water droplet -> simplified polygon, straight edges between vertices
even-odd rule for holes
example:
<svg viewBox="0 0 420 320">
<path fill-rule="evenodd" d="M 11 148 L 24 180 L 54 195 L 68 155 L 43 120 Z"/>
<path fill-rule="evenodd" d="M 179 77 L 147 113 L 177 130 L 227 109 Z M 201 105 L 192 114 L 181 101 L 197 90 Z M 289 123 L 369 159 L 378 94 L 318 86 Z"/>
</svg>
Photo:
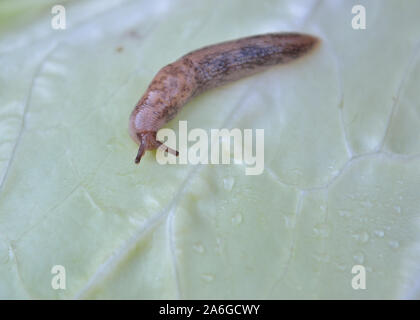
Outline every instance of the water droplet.
<svg viewBox="0 0 420 320">
<path fill-rule="evenodd" d="M 205 250 L 203 246 L 201 243 L 197 243 L 193 245 L 193 249 L 197 252 L 201 254 L 205 251 Z"/>
<path fill-rule="evenodd" d="M 322 224 L 324 223 L 320 224 L 319 224 L 314 227 L 313 230 L 316 235 L 321 238 L 327 238 L 329 235 L 330 229 L 329 231 L 329 226 L 326 224 Z"/>
<path fill-rule="evenodd" d="M 344 210 L 339 210 L 339 215 L 342 217 L 351 217 L 351 212 Z"/>
<path fill-rule="evenodd" d="M 375 235 L 382 238 L 383 236 L 384 238 L 384 231 L 382 230 L 375 230 L 374 233 Z"/>
<path fill-rule="evenodd" d="M 401 210 L 402 211 L 400 206 L 394 206 L 394 208 L 398 214 L 401 214 Z"/>
<path fill-rule="evenodd" d="M 232 218 L 232 222 L 234 225 L 238 225 L 241 224 L 242 220 L 242 215 L 238 213 L 239 214 L 237 214 L 233 217 Z"/>
<path fill-rule="evenodd" d="M 354 254 L 353 257 L 353 258 L 357 263 L 362 264 L 363 264 L 364 260 L 364 255 L 362 254 L 364 253 L 358 252 Z"/>
<path fill-rule="evenodd" d="M 367 217 L 363 217 L 359 218 L 359 221 L 362 223 L 368 223 L 368 221 L 369 221 Z"/>
<path fill-rule="evenodd" d="M 209 273 L 204 273 L 206 274 L 202 274 L 201 277 L 204 281 L 209 282 L 213 281 L 214 279 L 214 275 Z"/>
<path fill-rule="evenodd" d="M 231 191 L 234 185 L 235 181 L 233 177 L 223 178 L 224 189 L 228 191 Z"/>
<path fill-rule="evenodd" d="M 295 227 L 296 223 L 296 221 L 295 216 L 290 216 L 286 215 L 284 216 L 285 224 L 286 228 L 293 229 Z"/>
<path fill-rule="evenodd" d="M 215 251 L 216 253 L 221 254 L 223 251 L 223 244 L 220 238 L 216 238 L 216 242 Z"/>
<path fill-rule="evenodd" d="M 8 250 L 9 254 L 9 258 L 10 260 L 14 260 L 15 259 L 15 255 L 13 250 L 11 246 L 10 245 Z"/>
<path fill-rule="evenodd" d="M 337 268 L 341 271 L 345 271 L 346 267 L 346 265 L 342 264 L 336 264 Z"/>
<path fill-rule="evenodd" d="M 292 168 L 291 172 L 296 175 L 298 176 L 302 176 L 303 175 L 302 171 L 301 171 L 297 168 L 293 169 Z"/>
<path fill-rule="evenodd" d="M 373 207 L 373 203 L 371 201 L 367 200 L 368 201 L 364 201 L 361 203 L 363 207 L 369 208 Z"/>
<path fill-rule="evenodd" d="M 327 254 L 318 254 L 320 255 L 315 255 L 314 258 L 319 262 L 328 263 L 330 260 L 330 256 Z"/>
<path fill-rule="evenodd" d="M 395 249 L 399 247 L 399 242 L 394 240 L 392 240 L 388 242 L 389 246 Z"/>
<path fill-rule="evenodd" d="M 367 243 L 369 240 L 369 236 L 367 232 L 362 232 L 359 234 L 353 234 L 352 237 L 357 241 L 361 243 Z"/>
<path fill-rule="evenodd" d="M 366 232 L 362 232 L 361 234 L 360 241 L 363 243 L 367 243 L 369 240 L 369 234 Z"/>
</svg>

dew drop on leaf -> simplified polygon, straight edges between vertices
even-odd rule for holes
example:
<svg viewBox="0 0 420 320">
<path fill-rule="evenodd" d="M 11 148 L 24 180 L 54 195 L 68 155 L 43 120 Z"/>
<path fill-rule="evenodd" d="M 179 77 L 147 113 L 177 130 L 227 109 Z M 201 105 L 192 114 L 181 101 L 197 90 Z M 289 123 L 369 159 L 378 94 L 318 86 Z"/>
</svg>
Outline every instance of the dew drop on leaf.
<svg viewBox="0 0 420 320">
<path fill-rule="evenodd" d="M 209 282 L 213 281 L 214 279 L 214 275 L 209 273 L 204 273 L 206 274 L 202 274 L 201 277 L 204 281 Z"/>
<path fill-rule="evenodd" d="M 193 248 L 196 252 L 201 254 L 204 253 L 205 250 L 203 245 L 201 243 L 197 243 L 193 245 Z"/>
<path fill-rule="evenodd" d="M 385 234 L 383 230 L 374 230 L 374 233 L 376 236 L 381 238 L 384 237 L 384 233 Z"/>
<path fill-rule="evenodd" d="M 316 225 L 313 229 L 313 230 L 316 235 L 317 236 L 321 238 L 326 238 L 329 236 L 330 230 L 329 226 L 327 224 L 323 223 Z"/>
<path fill-rule="evenodd" d="M 234 185 L 235 181 L 233 177 L 227 177 L 229 178 L 224 178 L 223 181 L 224 189 L 228 191 L 231 191 Z"/>
<path fill-rule="evenodd" d="M 356 252 L 353 256 L 354 261 L 360 264 L 363 264 L 365 258 L 363 253 L 359 252 Z"/>
<path fill-rule="evenodd" d="M 240 213 L 236 214 L 233 218 L 232 216 L 232 224 L 237 225 L 241 224 L 243 219 L 241 214 Z"/>
<path fill-rule="evenodd" d="M 399 242 L 394 240 L 392 240 L 388 242 L 389 246 L 392 248 L 397 249 L 399 246 Z"/>
</svg>

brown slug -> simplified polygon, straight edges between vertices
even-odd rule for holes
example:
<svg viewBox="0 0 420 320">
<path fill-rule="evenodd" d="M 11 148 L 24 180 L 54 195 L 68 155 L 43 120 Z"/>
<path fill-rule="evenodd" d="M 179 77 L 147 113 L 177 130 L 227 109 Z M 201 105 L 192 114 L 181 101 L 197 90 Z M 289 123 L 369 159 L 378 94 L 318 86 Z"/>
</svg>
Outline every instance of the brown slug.
<svg viewBox="0 0 420 320">
<path fill-rule="evenodd" d="M 319 39 L 310 35 L 295 33 L 273 33 L 269 34 L 258 35 L 225 42 L 209 46 L 190 52 L 174 62 L 164 67 L 158 72 L 137 104 L 131 114 L 129 121 L 129 133 L 133 140 L 140 145 L 134 163 L 138 163 L 146 150 L 152 150 L 157 148 L 163 143 L 156 140 L 157 131 L 169 121 L 173 119 L 181 108 L 193 97 L 207 90 L 265 70 L 271 66 L 286 63 L 296 59 L 305 54 L 315 47 Z M 165 146 L 165 150 L 177 156 L 177 151 Z"/>
</svg>

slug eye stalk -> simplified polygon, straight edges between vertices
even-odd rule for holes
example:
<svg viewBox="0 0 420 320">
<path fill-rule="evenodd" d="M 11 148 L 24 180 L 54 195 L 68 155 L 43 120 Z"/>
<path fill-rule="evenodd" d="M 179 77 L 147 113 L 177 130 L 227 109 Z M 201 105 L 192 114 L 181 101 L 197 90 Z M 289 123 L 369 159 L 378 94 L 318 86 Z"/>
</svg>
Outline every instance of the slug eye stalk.
<svg viewBox="0 0 420 320">
<path fill-rule="evenodd" d="M 142 142 L 139 147 L 137 155 L 134 161 L 137 165 L 139 163 L 145 151 L 144 145 Z"/>
<path fill-rule="evenodd" d="M 157 149 L 158 147 L 163 146 L 165 152 L 167 152 L 177 156 L 179 155 L 179 152 L 165 145 L 161 142 L 157 140 L 156 139 L 156 133 L 153 133 L 151 136 L 150 133 L 142 134 L 140 132 L 137 136 L 140 142 L 140 144 L 137 155 L 134 161 L 137 165 L 139 163 L 142 157 L 147 149 Z"/>
</svg>

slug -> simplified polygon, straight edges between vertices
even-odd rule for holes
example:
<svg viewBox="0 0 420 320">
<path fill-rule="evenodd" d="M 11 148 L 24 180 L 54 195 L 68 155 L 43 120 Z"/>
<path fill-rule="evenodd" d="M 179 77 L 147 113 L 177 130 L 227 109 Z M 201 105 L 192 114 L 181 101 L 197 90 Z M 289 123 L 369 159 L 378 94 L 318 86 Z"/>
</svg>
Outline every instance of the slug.
<svg viewBox="0 0 420 320">
<path fill-rule="evenodd" d="M 310 35 L 295 33 L 270 33 L 272 34 L 257 35 L 204 47 L 189 53 L 172 63 L 164 67 L 158 72 L 137 104 L 131 114 L 129 120 L 129 131 L 131 138 L 140 146 L 134 163 L 139 163 L 145 151 L 158 148 L 163 143 L 155 139 L 157 131 L 169 121 L 173 119 L 181 108 L 193 97 L 209 89 L 261 72 L 274 65 L 286 63 L 296 59 L 305 54 L 315 47 L 320 39 Z M 178 156 L 178 151 L 165 146 L 166 151 Z"/>
</svg>

